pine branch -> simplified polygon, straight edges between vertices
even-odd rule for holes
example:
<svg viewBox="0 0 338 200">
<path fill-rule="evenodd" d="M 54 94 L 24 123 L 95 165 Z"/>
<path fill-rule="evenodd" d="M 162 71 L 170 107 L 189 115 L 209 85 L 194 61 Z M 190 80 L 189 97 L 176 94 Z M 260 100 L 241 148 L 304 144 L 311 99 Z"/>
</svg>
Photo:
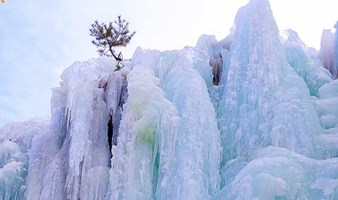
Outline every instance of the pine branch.
<svg viewBox="0 0 338 200">
<path fill-rule="evenodd" d="M 101 23 L 96 20 L 91 26 L 90 31 L 90 35 L 96 39 L 91 41 L 98 49 L 99 56 L 103 56 L 112 57 L 118 62 L 119 67 L 123 66 L 122 62 L 123 58 L 121 51 L 118 55 L 115 54 L 114 47 L 124 47 L 130 42 L 131 38 L 135 35 L 136 31 L 130 32 L 129 29 L 129 23 L 124 20 L 119 15 L 116 21 L 112 22 L 107 23 L 109 24 Z"/>
</svg>

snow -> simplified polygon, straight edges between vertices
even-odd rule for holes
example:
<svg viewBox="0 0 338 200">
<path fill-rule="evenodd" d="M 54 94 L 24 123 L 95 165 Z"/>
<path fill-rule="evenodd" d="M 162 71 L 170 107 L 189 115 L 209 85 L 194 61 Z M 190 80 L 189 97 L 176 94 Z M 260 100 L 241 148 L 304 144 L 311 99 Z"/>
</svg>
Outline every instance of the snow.
<svg viewBox="0 0 338 200">
<path fill-rule="evenodd" d="M 27 122 L 9 124 L 0 129 L 0 199 L 57 200 L 95 199 L 99 200 L 148 199 L 223 199 L 227 200 L 264 199 L 336 199 L 338 195 L 338 82 L 326 68 L 326 61 L 333 59 L 332 34 L 324 33 L 322 49 L 319 53 L 305 45 L 294 30 L 279 31 L 267 0 L 252 0 L 239 10 L 231 34 L 221 41 L 210 35 L 201 35 L 195 47 L 186 47 L 182 50 L 162 51 L 137 48 L 131 61 L 125 61 L 123 70 L 115 71 L 116 62 L 103 57 L 82 62 L 76 62 L 62 73 L 60 86 L 52 89 L 51 110 L 51 119 L 33 119 Z"/>
</svg>

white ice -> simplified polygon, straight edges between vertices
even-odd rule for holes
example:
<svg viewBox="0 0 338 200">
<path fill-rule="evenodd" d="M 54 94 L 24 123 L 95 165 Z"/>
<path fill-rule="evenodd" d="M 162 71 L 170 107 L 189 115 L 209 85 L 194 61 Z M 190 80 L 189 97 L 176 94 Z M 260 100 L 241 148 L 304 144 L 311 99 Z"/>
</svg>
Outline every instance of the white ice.
<svg viewBox="0 0 338 200">
<path fill-rule="evenodd" d="M 316 200 L 320 199 L 335 200 L 338 196 L 338 80 L 334 80 L 335 72 L 330 63 L 338 51 L 335 36 L 325 32 L 320 53 L 308 47 L 293 30 L 279 31 L 267 0 L 252 0 L 238 11 L 230 36 L 220 41 L 209 35 L 201 35 L 195 47 L 186 47 L 182 50 L 162 51 L 137 48 L 131 61 L 125 61 L 125 67 L 120 71 L 115 71 L 116 63 L 109 58 L 99 58 L 75 63 L 63 72 L 59 88 L 53 88 L 50 121 L 36 119 L 29 122 L 10 124 L 0 129 L 0 199 L 57 200 L 123 200 L 128 199 L 152 200 L 214 199 L 231 200 L 275 200 L 298 199 Z M 111 133 L 112 140 L 108 142 Z"/>
</svg>

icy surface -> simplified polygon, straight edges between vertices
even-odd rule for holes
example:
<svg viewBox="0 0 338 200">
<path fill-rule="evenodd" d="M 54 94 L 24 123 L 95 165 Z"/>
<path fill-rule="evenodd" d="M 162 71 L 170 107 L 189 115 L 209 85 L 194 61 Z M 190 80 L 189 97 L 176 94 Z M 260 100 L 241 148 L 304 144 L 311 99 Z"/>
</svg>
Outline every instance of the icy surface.
<svg viewBox="0 0 338 200">
<path fill-rule="evenodd" d="M 292 30 L 287 30 L 282 33 L 284 52 L 285 50 L 285 55 L 289 64 L 302 79 L 304 80 L 308 87 L 312 96 L 318 96 L 318 89 L 325 84 L 331 81 L 331 75 L 326 69 L 322 67 L 321 62 L 316 56 L 316 54 L 312 53 L 312 49 L 310 49 L 302 42 L 297 33 Z"/>
<path fill-rule="evenodd" d="M 335 67 L 337 71 L 338 69 L 338 20 L 335 25 L 335 30 L 336 28 L 335 33 Z"/>
<path fill-rule="evenodd" d="M 116 78 L 110 77 L 114 70 L 114 64 L 111 60 L 102 58 L 98 60 L 92 60 L 81 63 L 74 63 L 71 67 L 64 71 L 61 77 L 63 81 L 60 83 L 60 87 L 53 89 L 53 94 L 51 103 L 52 109 L 52 115 L 50 127 L 46 133 L 36 136 L 33 141 L 29 166 L 27 199 L 103 199 L 108 187 L 109 173 L 109 162 L 110 154 L 108 146 L 107 131 L 108 131 L 107 124 L 110 110 L 116 110 L 118 97 L 114 96 L 117 92 L 106 96 L 105 89 L 108 85 L 114 84 L 122 87 L 120 76 L 124 76 L 120 73 L 115 73 Z M 116 85 L 116 90 L 122 91 Z M 107 97 L 112 100 L 106 101 Z"/>
<path fill-rule="evenodd" d="M 112 189 L 111 199 L 209 199 L 219 188 L 219 175 L 218 171 L 220 159 L 220 143 L 215 112 L 208 94 L 208 89 L 200 73 L 196 68 L 209 68 L 208 59 L 194 58 L 196 52 L 191 49 L 187 49 L 180 52 L 170 52 L 144 51 L 140 49 L 135 53 L 133 61 L 138 63 L 128 75 L 128 89 L 129 95 L 123 115 L 118 144 L 113 152 L 114 156 L 112 162 L 111 179 Z M 142 59 L 151 54 L 153 63 Z"/>
<path fill-rule="evenodd" d="M 10 123 L 1 128 L 0 129 L 0 199 L 4 200 L 23 199 L 25 198 L 27 176 L 28 172 L 29 152 L 31 148 L 31 143 L 34 136 L 44 132 L 47 130 L 49 119 L 37 119 L 32 119 L 26 122 L 16 122 Z"/>
<path fill-rule="evenodd" d="M 314 200 L 336 200 L 338 195 L 338 80 L 333 80 L 335 73 L 331 60 L 335 56 L 334 35 L 324 32 L 321 52 L 307 47 L 294 30 L 278 31 L 268 0 L 251 0 L 247 5 L 239 10 L 231 34 L 219 42 L 211 35 L 202 35 L 195 46 L 166 52 L 137 48 L 131 61 L 126 62 L 122 71 L 114 71 L 116 63 L 108 58 L 101 58 L 75 63 L 63 72 L 59 87 L 53 89 L 50 121 L 36 119 L 28 122 L 10 124 L 0 129 L 0 199 L 57 200 L 122 200 L 129 199 L 152 200 L 220 199 L 229 200 L 285 200 L 289 199 Z"/>
<path fill-rule="evenodd" d="M 334 107 L 337 103 L 337 88 L 336 81 L 332 81 L 328 72 L 321 67 L 295 32 L 288 30 L 283 34 L 282 41 L 278 37 L 278 30 L 274 21 L 267 1 L 253 0 L 245 7 L 240 10 L 236 18 L 236 30 L 230 52 L 227 80 L 219 108 L 219 125 L 221 132 L 223 150 L 221 191 L 214 197 L 217 199 L 335 199 L 337 195 L 337 158 L 337 147 L 334 147 L 337 141 L 337 111 Z M 321 186 L 325 179 L 327 182 Z"/>
<path fill-rule="evenodd" d="M 337 158 L 325 160 L 314 160 L 295 153 L 287 149 L 274 147 L 267 147 L 256 152 L 245 161 L 235 160 L 229 162 L 226 171 L 224 175 L 232 181 L 225 186 L 214 199 L 302 199 L 334 199 L 338 196 L 337 180 L 338 160 Z M 234 170 L 238 170 L 238 173 L 233 174 Z M 235 168 L 240 167 L 240 170 Z"/>
<path fill-rule="evenodd" d="M 323 63 L 323 66 L 331 72 L 333 78 L 336 78 L 337 76 L 337 69 L 335 65 L 335 34 L 333 33 L 329 30 L 323 30 L 321 41 L 321 48 L 319 54 L 319 56 Z"/>
<path fill-rule="evenodd" d="M 289 65 L 284 53 L 282 45 L 279 38 L 279 32 L 277 28 L 267 1 L 251 1 L 248 5 L 240 10 L 236 18 L 236 29 L 234 41 L 231 47 L 229 69 L 227 73 L 227 81 L 219 109 L 221 109 L 220 120 L 220 124 L 223 148 L 223 163 L 239 156 L 248 156 L 250 153 L 259 148 L 271 145 L 288 148 L 294 151 L 308 155 L 314 155 L 315 149 L 313 142 L 314 136 L 320 132 L 320 128 L 315 110 L 309 101 L 310 97 L 308 88 L 304 82 Z"/>
</svg>

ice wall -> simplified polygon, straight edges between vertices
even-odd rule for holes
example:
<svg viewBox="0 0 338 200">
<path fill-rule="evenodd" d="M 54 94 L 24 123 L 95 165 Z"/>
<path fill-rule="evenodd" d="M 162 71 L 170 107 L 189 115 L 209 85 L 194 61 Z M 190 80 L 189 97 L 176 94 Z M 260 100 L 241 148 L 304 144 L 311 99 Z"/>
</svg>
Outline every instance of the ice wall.
<svg viewBox="0 0 338 200">
<path fill-rule="evenodd" d="M 330 73 L 324 68 L 322 66 L 320 59 L 317 57 L 318 53 L 313 49 L 306 46 L 295 31 L 289 29 L 281 32 L 282 42 L 284 48 L 284 52 L 288 63 L 294 69 L 298 76 L 302 78 L 305 82 L 310 91 L 310 96 L 318 96 L 318 89 L 325 84 L 332 81 Z"/>
<path fill-rule="evenodd" d="M 337 71 L 338 69 L 338 20 L 335 25 L 335 30 L 336 28 L 335 35 L 335 67 Z"/>
<path fill-rule="evenodd" d="M 310 54 L 307 48 L 293 31 L 286 31 L 286 37 L 279 39 L 278 30 L 272 15 L 268 1 L 264 0 L 252 0 L 237 13 L 234 38 L 229 54 L 229 64 L 225 86 L 219 107 L 219 125 L 221 133 L 223 151 L 221 191 L 213 198 L 218 199 L 335 199 L 337 195 L 337 148 L 332 146 L 336 141 L 337 134 L 336 123 L 337 116 L 333 104 L 337 103 L 334 88 L 336 88 L 336 81 L 332 81 L 329 75 Z"/>
<path fill-rule="evenodd" d="M 113 73 L 115 66 L 113 62 L 106 57 L 81 63 L 77 62 L 63 72 L 61 76 L 62 80 L 59 87 L 53 89 L 53 94 L 51 102 L 52 112 L 51 124 L 48 131 L 35 137 L 32 144 L 29 166 L 27 199 L 77 199 L 103 199 L 108 188 L 110 163 L 110 152 L 107 137 L 109 116 L 118 116 L 119 106 L 124 95 L 125 80 L 123 72 L 119 72 Z M 117 123 L 117 119 L 112 121 Z"/>
<path fill-rule="evenodd" d="M 279 32 L 271 12 L 268 1 L 260 0 L 254 0 L 240 10 L 236 18 L 236 29 L 234 39 L 230 52 L 230 61 L 226 84 L 220 108 L 222 111 L 221 119 L 222 139 L 224 151 L 223 156 L 224 162 L 239 156 L 247 156 L 255 150 L 262 147 L 271 145 L 289 148 L 289 149 L 309 155 L 314 154 L 313 137 L 319 130 L 319 125 L 315 110 L 309 101 L 305 100 L 310 98 L 309 91 L 305 83 L 295 72 L 287 62 L 279 36 Z"/>
<path fill-rule="evenodd" d="M 337 69 L 335 66 L 335 34 L 330 31 L 332 30 L 329 30 L 325 29 L 324 31 L 323 29 L 321 40 L 321 46 L 319 54 L 319 58 L 322 60 L 323 66 L 331 72 L 333 78 L 336 78 L 337 74 Z"/>
<path fill-rule="evenodd" d="M 49 119 L 40 119 L 36 118 L 30 120 L 26 122 L 16 122 L 10 123 L 1 128 L 0 129 L 0 199 L 5 200 L 25 199 L 26 187 L 28 170 L 29 156 L 29 152 L 31 148 L 31 143 L 34 136 L 42 133 L 47 130 Z"/>
<path fill-rule="evenodd" d="M 129 95 L 123 115 L 118 143 L 113 152 L 114 156 L 112 161 L 111 180 L 111 199 L 210 199 L 219 189 L 219 181 L 220 143 L 216 117 L 203 76 L 207 76 L 208 82 L 211 83 L 208 49 L 199 49 L 207 55 L 203 57 L 195 57 L 197 53 L 191 48 L 187 48 L 181 51 L 171 51 L 163 52 L 155 51 L 137 50 L 132 60 L 135 66 L 128 76 L 128 91 Z"/>
<path fill-rule="evenodd" d="M 324 68 L 315 51 L 304 44 L 295 31 L 287 30 L 280 34 L 267 0 L 251 0 L 247 5 L 240 9 L 236 17 L 235 24 L 229 36 L 218 42 L 214 36 L 202 35 L 195 46 L 173 51 L 164 51 L 137 49 L 131 61 L 120 71 L 115 71 L 115 62 L 108 58 L 101 58 L 75 63 L 63 72 L 59 87 L 53 89 L 50 124 L 39 120 L 33 123 L 13 124 L 0 129 L 0 199 L 57 200 L 79 200 L 170 199 L 174 200 L 189 199 L 218 199 L 231 200 L 262 199 L 271 200 L 282 199 L 335 200 L 338 195 L 338 81 L 332 79 L 329 71 Z M 323 47 L 320 54 L 322 59 L 327 49 Z"/>
</svg>

